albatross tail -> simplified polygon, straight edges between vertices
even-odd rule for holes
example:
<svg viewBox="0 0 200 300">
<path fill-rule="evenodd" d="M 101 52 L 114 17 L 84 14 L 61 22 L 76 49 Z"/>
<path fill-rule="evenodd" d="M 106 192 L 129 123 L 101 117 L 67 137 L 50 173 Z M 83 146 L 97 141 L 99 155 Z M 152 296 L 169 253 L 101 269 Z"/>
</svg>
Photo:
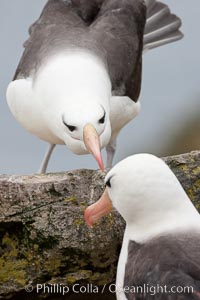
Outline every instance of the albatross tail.
<svg viewBox="0 0 200 300">
<path fill-rule="evenodd" d="M 171 13 L 169 7 L 165 4 L 164 4 L 155 0 L 145 0 L 147 7 L 147 18 L 144 35 L 144 46 L 143 50 L 145 51 L 167 44 L 179 40 L 183 37 L 183 33 L 179 29 L 181 26 L 181 20 L 175 15 Z"/>
</svg>

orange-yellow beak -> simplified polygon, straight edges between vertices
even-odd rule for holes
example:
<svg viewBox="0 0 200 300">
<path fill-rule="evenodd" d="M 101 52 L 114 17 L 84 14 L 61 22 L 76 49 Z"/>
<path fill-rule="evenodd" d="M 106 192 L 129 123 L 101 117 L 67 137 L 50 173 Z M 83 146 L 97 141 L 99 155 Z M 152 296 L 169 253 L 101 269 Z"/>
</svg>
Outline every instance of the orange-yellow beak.
<svg viewBox="0 0 200 300">
<path fill-rule="evenodd" d="M 104 167 L 102 158 L 100 144 L 100 140 L 98 134 L 96 130 L 91 124 L 86 124 L 88 125 L 85 125 L 83 133 L 83 138 L 86 148 L 94 157 L 98 163 L 99 166 L 102 171 L 104 171 Z"/>
<path fill-rule="evenodd" d="M 89 206 L 85 211 L 85 220 L 88 226 L 91 227 L 102 217 L 106 215 L 111 212 L 112 208 L 112 204 L 108 194 L 107 190 L 106 188 L 103 194 L 99 200 L 95 203 Z"/>
</svg>

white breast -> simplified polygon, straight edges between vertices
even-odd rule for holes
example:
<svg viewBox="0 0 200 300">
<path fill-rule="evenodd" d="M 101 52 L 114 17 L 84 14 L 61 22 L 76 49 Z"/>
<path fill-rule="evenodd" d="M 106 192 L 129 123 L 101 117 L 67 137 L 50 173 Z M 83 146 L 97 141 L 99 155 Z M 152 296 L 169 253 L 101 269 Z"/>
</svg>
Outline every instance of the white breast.
<svg viewBox="0 0 200 300">
<path fill-rule="evenodd" d="M 27 130 L 31 133 L 48 142 L 56 144 L 62 144 L 63 142 L 56 137 L 49 129 L 47 125 L 43 116 L 44 112 L 44 107 L 43 109 L 41 98 L 34 97 L 34 91 L 32 79 L 17 79 L 19 80 L 12 81 L 9 85 L 7 89 L 7 102 L 10 109 L 12 113 L 18 122 Z"/>
<path fill-rule="evenodd" d="M 68 109 L 70 103 L 80 100 L 82 102 L 89 99 L 101 99 L 102 103 L 108 106 L 111 95 L 111 83 L 105 67 L 98 59 L 90 54 L 76 52 L 74 53 L 67 53 L 57 56 L 51 57 L 46 65 L 41 67 L 34 80 L 30 78 L 16 80 L 10 83 L 7 90 L 7 102 L 12 113 L 19 123 L 30 132 L 40 138 L 50 143 L 57 144 L 64 144 L 62 140 L 56 134 L 57 126 L 59 131 L 58 117 L 60 121 L 63 111 Z"/>
<path fill-rule="evenodd" d="M 116 292 L 117 300 L 127 300 L 127 299 L 123 291 L 124 287 L 124 283 L 125 271 L 126 264 L 128 257 L 128 252 L 129 236 L 127 233 L 126 229 L 125 231 L 122 246 L 119 258 L 117 270 L 116 287 Z"/>
</svg>

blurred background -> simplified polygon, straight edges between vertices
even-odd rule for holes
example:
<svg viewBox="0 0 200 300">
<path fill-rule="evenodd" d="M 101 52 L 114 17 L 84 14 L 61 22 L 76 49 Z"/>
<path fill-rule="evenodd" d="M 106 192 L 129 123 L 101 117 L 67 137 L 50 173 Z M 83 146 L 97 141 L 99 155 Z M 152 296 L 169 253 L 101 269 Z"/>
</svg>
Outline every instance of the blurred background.
<svg viewBox="0 0 200 300">
<path fill-rule="evenodd" d="M 162 0 L 168 4 L 173 12 L 180 16 L 183 22 L 182 30 L 185 35 L 183 40 L 154 50 L 144 55 L 143 68 L 143 80 L 141 96 L 142 109 L 140 115 L 122 131 L 118 140 L 118 145 L 115 163 L 128 155 L 140 152 L 148 152 L 160 156 L 164 156 L 182 153 L 192 150 L 200 149 L 200 40 L 199 30 L 200 26 L 199 14 L 200 10 L 200 0 L 194 0 Z M 0 174 L 29 174 L 37 171 L 46 149 L 46 144 L 30 134 L 17 123 L 8 108 L 5 97 L 7 85 L 11 81 L 18 63 L 23 51 L 22 45 L 28 35 L 28 26 L 37 19 L 47 0 L 0 0 L 0 104 Z M 51 159 L 48 171 L 61 171 L 80 168 L 98 168 L 92 156 L 77 156 L 73 154 L 64 146 L 58 146 Z"/>
</svg>

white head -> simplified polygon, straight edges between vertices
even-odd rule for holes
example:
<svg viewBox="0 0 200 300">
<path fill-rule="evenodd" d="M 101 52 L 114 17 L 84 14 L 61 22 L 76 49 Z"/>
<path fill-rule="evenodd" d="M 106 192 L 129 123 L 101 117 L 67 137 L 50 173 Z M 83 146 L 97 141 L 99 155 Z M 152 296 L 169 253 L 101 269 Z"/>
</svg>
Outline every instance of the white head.
<svg viewBox="0 0 200 300">
<path fill-rule="evenodd" d="M 186 194 L 176 177 L 166 164 L 160 159 L 152 155 L 146 154 L 139 154 L 127 158 L 116 165 L 106 176 L 105 181 L 107 187 L 101 199 L 96 203 L 87 209 L 85 214 L 87 223 L 92 226 L 101 216 L 110 211 L 111 206 L 110 201 L 111 199 L 112 204 L 118 211 L 126 221 L 127 226 L 131 226 L 140 230 L 148 231 L 153 226 L 163 226 L 170 223 L 174 225 L 183 222 L 187 223 L 187 219 L 194 219 L 198 216 L 198 221 L 200 225 L 199 215 Z"/>
<path fill-rule="evenodd" d="M 77 154 L 82 154 L 91 153 L 97 161 L 101 169 L 103 169 L 103 164 L 101 156 L 101 149 L 108 144 L 111 136 L 111 128 L 109 115 L 110 111 L 111 83 L 104 65 L 90 54 L 77 52 L 75 52 L 64 55 L 57 56 L 49 61 L 48 63 L 40 73 L 37 81 L 38 99 L 42 98 L 45 105 L 46 122 L 49 129 L 59 140 L 64 142 L 71 151 Z"/>
<path fill-rule="evenodd" d="M 102 160 L 101 155 L 101 149 L 106 146 L 109 142 L 111 134 L 111 128 L 108 108 L 99 102 L 95 102 L 93 98 L 93 101 L 89 102 L 85 101 L 83 105 L 79 102 L 80 103 L 75 102 L 68 106 L 68 108 L 61 113 L 60 118 L 60 124 L 59 133 L 57 132 L 64 142 L 69 149 L 76 154 L 82 154 L 91 153 L 97 161 L 99 166 L 102 170 L 104 169 Z"/>
</svg>

